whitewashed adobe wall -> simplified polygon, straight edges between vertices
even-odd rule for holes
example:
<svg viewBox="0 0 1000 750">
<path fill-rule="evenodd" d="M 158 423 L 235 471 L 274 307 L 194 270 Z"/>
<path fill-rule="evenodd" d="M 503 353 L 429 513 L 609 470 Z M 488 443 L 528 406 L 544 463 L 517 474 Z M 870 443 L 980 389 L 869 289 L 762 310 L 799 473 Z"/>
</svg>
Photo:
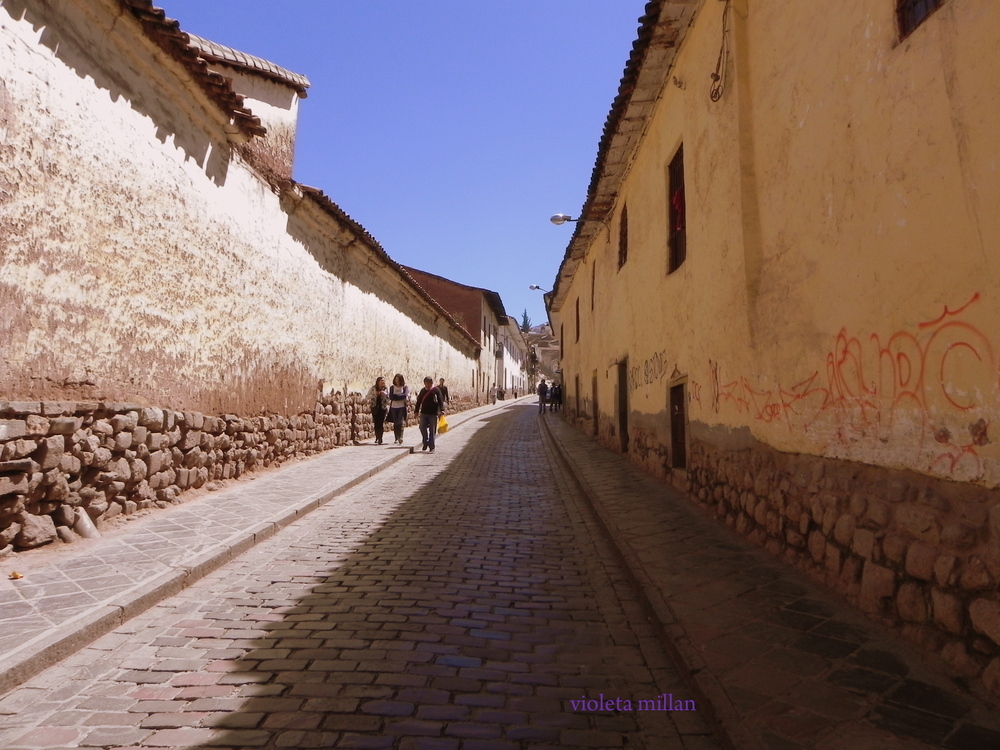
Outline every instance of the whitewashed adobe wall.
<svg viewBox="0 0 1000 750">
<path fill-rule="evenodd" d="M 296 413 L 313 408 L 320 381 L 325 388 L 365 389 L 376 375 L 401 371 L 413 379 L 429 374 L 465 384 L 476 355 L 472 344 L 361 240 L 293 188 L 283 199 L 243 162 L 231 147 L 232 130 L 217 106 L 192 84 L 189 74 L 144 36 L 138 23 L 113 0 L 37 4 L 2 0 L 0 12 L 0 393 L 6 399 L 106 399 L 212 413 Z"/>
</svg>

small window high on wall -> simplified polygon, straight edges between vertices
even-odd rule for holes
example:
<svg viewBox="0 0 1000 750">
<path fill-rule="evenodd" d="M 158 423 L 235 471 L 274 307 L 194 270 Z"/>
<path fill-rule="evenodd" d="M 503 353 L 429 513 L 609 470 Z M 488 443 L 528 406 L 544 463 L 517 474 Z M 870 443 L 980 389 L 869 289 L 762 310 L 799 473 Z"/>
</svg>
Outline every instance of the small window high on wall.
<svg viewBox="0 0 1000 750">
<path fill-rule="evenodd" d="M 668 219 L 669 225 L 668 240 L 669 246 L 668 273 L 672 273 L 679 268 L 686 258 L 686 202 L 683 159 L 683 145 L 678 150 L 668 166 Z"/>
<path fill-rule="evenodd" d="M 905 38 L 912 32 L 932 13 L 943 4 L 944 0 L 897 0 L 897 16 L 901 38 Z"/>
</svg>

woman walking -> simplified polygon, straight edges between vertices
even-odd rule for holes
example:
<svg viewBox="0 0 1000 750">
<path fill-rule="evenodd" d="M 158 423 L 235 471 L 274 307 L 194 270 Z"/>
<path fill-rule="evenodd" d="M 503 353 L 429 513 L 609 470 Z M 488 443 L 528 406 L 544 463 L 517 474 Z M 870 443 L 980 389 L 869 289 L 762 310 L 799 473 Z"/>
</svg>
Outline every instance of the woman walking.
<svg viewBox="0 0 1000 750">
<path fill-rule="evenodd" d="M 383 444 L 384 423 L 389 410 L 390 400 L 386 385 L 385 378 L 380 376 L 370 390 L 368 396 L 369 407 L 374 420 L 375 444 L 378 445 Z"/>
<path fill-rule="evenodd" d="M 393 379 L 393 383 L 389 390 L 390 405 L 389 412 L 389 417 L 393 425 L 396 444 L 403 444 L 403 430 L 406 419 L 406 413 L 409 396 L 409 390 L 402 375 L 397 373 Z"/>
</svg>

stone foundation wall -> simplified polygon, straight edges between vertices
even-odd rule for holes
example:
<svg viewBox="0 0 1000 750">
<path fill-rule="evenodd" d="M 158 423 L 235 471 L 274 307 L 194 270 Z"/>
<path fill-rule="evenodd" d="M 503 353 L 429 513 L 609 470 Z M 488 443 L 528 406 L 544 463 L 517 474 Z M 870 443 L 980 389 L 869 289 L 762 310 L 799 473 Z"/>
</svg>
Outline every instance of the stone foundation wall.
<svg viewBox="0 0 1000 750">
<path fill-rule="evenodd" d="M 1000 696 L 1000 490 L 844 460 L 781 452 L 753 439 L 746 430 L 721 435 L 717 429 L 693 424 L 686 471 L 670 469 L 669 449 L 653 435 L 640 429 L 631 430 L 627 459 L 650 474 L 677 487 L 739 533 L 805 572 L 873 617 L 899 630 L 909 641 L 941 655 L 955 675 L 967 679 L 979 678 L 994 695 Z M 610 419 L 602 419 L 598 442 L 618 451 L 618 437 Z M 565 411 L 564 417 L 587 435 L 593 435 L 593 420 Z"/>
<path fill-rule="evenodd" d="M 790 563 L 802 568 L 872 616 L 900 629 L 909 640 L 941 655 L 956 675 L 969 679 L 980 677 L 993 694 L 1000 695 L 1000 599 L 996 588 L 1000 577 L 1000 493 L 981 487 L 842 460 L 782 453 L 759 443 L 736 451 L 693 439 L 690 449 L 689 471 L 673 473 L 672 480 L 733 529 Z"/>
<path fill-rule="evenodd" d="M 60 539 L 68 543 L 89 535 L 115 517 L 183 502 L 185 490 L 200 488 L 213 481 L 235 478 L 251 471 L 373 438 L 373 421 L 362 394 L 336 392 L 321 398 L 310 412 L 292 416 L 266 415 L 249 417 L 230 414 L 216 416 L 123 403 L 97 402 L 0 402 L 0 555 L 36 547 Z M 452 399 L 450 414 L 474 406 L 466 400 Z"/>
</svg>

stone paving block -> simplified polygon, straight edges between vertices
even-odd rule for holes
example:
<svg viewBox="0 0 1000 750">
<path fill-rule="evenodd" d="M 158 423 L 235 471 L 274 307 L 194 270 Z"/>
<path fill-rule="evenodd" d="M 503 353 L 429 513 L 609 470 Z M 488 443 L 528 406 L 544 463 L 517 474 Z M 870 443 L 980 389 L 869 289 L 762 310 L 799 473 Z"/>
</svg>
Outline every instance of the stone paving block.
<svg viewBox="0 0 1000 750">
<path fill-rule="evenodd" d="M 519 750 L 519 743 L 512 742 L 500 739 L 468 739 L 463 741 L 463 750 Z"/>
<path fill-rule="evenodd" d="M 358 732 L 369 731 L 373 732 L 378 730 L 382 724 L 381 718 L 377 716 L 363 716 L 348 714 L 329 714 L 323 719 L 322 726 L 325 729 L 339 731 L 351 731 Z"/>
<path fill-rule="evenodd" d="M 34 729 L 15 738 L 13 745 L 35 748 L 49 748 L 73 745 L 84 734 L 84 730 L 76 728 L 44 727 Z"/>
<path fill-rule="evenodd" d="M 383 730 L 387 735 L 403 735 L 436 737 L 440 736 L 445 725 L 443 722 L 408 718 L 401 720 L 396 720 L 388 721 Z"/>
<path fill-rule="evenodd" d="M 394 737 L 383 737 L 368 735 L 345 733 L 338 743 L 338 747 L 347 748 L 351 750 L 382 750 L 391 748 L 395 741 Z"/>
<path fill-rule="evenodd" d="M 460 741 L 456 739 L 419 737 L 403 737 L 400 742 L 400 750 L 459 750 L 459 745 Z"/>
<path fill-rule="evenodd" d="M 203 726 L 221 729 L 250 729 L 257 728 L 266 714 L 240 711 L 239 712 L 202 714 L 203 718 L 202 723 Z"/>
<path fill-rule="evenodd" d="M 560 741 L 567 746 L 575 748 L 612 748 L 624 746 L 624 740 L 621 734 L 614 732 L 606 732 L 590 730 L 584 730 L 564 729 L 560 735 Z"/>
<path fill-rule="evenodd" d="M 452 722 L 445 725 L 444 732 L 445 736 L 485 739 L 496 738 L 501 735 L 501 728 L 490 724 L 485 724 L 469 722 Z"/>
</svg>

